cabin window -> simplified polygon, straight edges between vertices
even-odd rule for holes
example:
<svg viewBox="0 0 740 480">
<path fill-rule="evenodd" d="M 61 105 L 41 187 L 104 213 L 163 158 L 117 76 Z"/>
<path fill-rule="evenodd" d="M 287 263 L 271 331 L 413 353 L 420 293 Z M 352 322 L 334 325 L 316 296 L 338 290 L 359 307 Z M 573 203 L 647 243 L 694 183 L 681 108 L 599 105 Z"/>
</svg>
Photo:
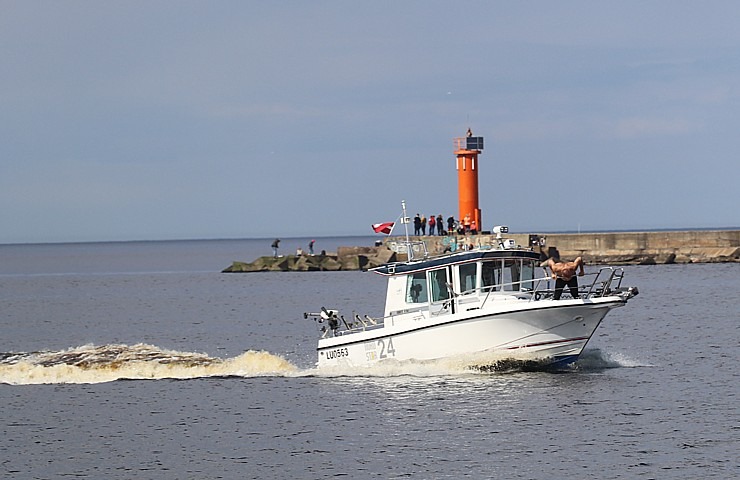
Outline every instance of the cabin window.
<svg viewBox="0 0 740 480">
<path fill-rule="evenodd" d="M 477 263 L 467 263 L 469 264 L 464 264 L 459 267 L 460 289 L 462 294 L 466 294 L 473 293 L 476 288 L 477 278 Z"/>
<path fill-rule="evenodd" d="M 504 288 L 505 291 L 520 291 L 521 269 L 521 264 L 520 260 L 506 259 L 504 262 L 503 278 Z"/>
<path fill-rule="evenodd" d="M 484 291 L 519 291 L 523 289 L 533 289 L 533 281 L 537 265 L 536 261 L 527 259 L 523 260 L 510 258 L 501 260 L 490 260 L 482 263 L 481 276 L 481 286 Z"/>
<path fill-rule="evenodd" d="M 537 266 L 536 261 L 527 260 L 522 261 L 522 289 L 532 290 L 534 288 L 534 284 L 533 280 L 535 276 L 535 270 Z"/>
<path fill-rule="evenodd" d="M 428 301 L 427 284 L 425 272 L 419 272 L 408 276 L 407 275 L 406 302 L 409 303 L 425 303 Z"/>
<path fill-rule="evenodd" d="M 448 285 L 447 269 L 440 269 L 429 271 L 430 286 L 432 302 L 442 301 L 448 299 L 450 295 L 447 285 Z"/>
<path fill-rule="evenodd" d="M 484 291 L 488 291 L 492 290 L 495 291 L 501 287 L 497 287 L 501 282 L 502 275 L 501 266 L 501 260 L 492 260 L 490 261 L 486 261 L 482 263 L 481 280 Z"/>
</svg>

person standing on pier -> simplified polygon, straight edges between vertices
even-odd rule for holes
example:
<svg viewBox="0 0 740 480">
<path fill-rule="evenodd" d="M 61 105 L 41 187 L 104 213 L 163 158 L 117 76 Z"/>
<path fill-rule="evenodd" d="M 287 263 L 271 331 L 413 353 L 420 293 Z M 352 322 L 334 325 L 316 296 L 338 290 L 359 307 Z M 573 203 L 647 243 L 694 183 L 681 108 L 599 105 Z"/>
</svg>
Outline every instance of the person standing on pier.
<svg viewBox="0 0 740 480">
<path fill-rule="evenodd" d="M 276 238 L 273 242 L 271 246 L 273 250 L 273 257 L 276 258 L 278 257 L 278 251 L 280 240 L 279 238 Z"/>
<path fill-rule="evenodd" d="M 469 213 L 464 216 L 462 223 L 464 228 L 464 233 L 469 233 L 470 231 L 471 221 L 471 217 Z"/>
</svg>

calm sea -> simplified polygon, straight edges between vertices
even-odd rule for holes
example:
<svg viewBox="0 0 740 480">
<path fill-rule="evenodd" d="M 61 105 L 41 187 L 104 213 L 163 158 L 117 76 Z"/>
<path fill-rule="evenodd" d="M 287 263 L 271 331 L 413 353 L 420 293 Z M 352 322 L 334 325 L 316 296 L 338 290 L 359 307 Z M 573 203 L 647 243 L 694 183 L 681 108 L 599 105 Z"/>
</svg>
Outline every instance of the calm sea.
<svg viewBox="0 0 740 480">
<path fill-rule="evenodd" d="M 367 370 L 324 373 L 314 370 L 317 327 L 301 313 L 324 306 L 373 315 L 381 314 L 385 287 L 382 277 L 362 272 L 219 274 L 234 260 L 248 261 L 271 252 L 271 239 L 245 240 L 24 245 L 0 245 L 0 477 L 19 479 L 89 478 L 154 479 L 418 478 L 422 479 L 487 478 L 557 479 L 561 478 L 724 479 L 740 477 L 740 307 L 740 264 L 642 266 L 626 267 L 626 284 L 639 286 L 641 295 L 608 315 L 580 361 L 569 371 L 558 373 L 514 371 L 482 374 L 443 364 L 404 364 Z M 317 238 L 316 250 L 334 251 L 338 245 L 371 245 L 375 237 Z M 283 239 L 283 254 L 307 247 L 308 239 Z"/>
</svg>

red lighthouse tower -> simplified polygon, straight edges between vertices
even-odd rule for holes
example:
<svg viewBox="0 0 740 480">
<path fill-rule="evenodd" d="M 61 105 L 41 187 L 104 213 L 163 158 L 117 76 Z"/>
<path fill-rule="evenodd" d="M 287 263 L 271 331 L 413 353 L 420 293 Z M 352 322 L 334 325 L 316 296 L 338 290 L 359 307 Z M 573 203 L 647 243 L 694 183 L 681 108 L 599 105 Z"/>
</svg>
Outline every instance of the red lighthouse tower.
<svg viewBox="0 0 740 480">
<path fill-rule="evenodd" d="M 459 219 L 462 224 L 472 225 L 473 220 L 475 223 L 475 227 L 478 231 L 482 231 L 481 211 L 479 207 L 478 180 L 478 156 L 483 149 L 483 137 L 475 137 L 469 128 L 466 137 L 455 138 L 456 167 L 458 174 L 458 189 Z"/>
</svg>

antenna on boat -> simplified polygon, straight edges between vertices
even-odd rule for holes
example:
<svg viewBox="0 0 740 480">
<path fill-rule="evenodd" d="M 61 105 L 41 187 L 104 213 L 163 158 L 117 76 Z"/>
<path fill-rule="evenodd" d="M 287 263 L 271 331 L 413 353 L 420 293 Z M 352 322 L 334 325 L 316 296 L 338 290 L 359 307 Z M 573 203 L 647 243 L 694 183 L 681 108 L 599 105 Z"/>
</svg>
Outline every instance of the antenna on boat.
<svg viewBox="0 0 740 480">
<path fill-rule="evenodd" d="M 407 252 L 407 257 L 409 261 L 413 258 L 413 253 L 411 244 L 409 234 L 408 226 L 410 222 L 410 218 L 407 216 L 405 200 L 402 200 L 402 217 L 401 221 L 404 225 L 405 231 L 405 241 Z"/>
</svg>

